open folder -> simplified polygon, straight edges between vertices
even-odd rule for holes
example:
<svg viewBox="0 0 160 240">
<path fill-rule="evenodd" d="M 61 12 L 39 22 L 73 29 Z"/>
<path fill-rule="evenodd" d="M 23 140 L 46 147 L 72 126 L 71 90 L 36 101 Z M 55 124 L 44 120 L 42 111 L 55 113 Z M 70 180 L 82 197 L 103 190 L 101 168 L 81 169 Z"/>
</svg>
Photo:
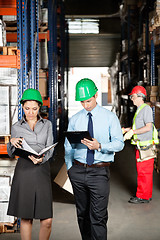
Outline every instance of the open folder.
<svg viewBox="0 0 160 240">
<path fill-rule="evenodd" d="M 22 147 L 20 148 L 16 148 L 14 154 L 20 157 L 27 158 L 28 158 L 28 156 L 32 155 L 38 158 L 42 157 L 43 153 L 44 154 L 51 149 L 55 147 L 58 143 L 57 141 L 55 144 L 54 144 L 50 146 L 43 149 L 38 153 L 33 149 L 29 146 L 25 140 L 24 138 L 22 141 L 22 145 L 21 143 Z"/>
</svg>

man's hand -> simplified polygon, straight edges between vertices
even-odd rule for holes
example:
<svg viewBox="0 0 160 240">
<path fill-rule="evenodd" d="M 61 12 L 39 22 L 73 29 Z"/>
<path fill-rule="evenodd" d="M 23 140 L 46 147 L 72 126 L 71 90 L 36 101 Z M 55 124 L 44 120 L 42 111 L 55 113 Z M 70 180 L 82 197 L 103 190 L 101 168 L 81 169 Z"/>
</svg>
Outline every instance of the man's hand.
<svg viewBox="0 0 160 240">
<path fill-rule="evenodd" d="M 98 150 L 99 146 L 99 142 L 94 138 L 92 138 L 92 141 L 87 139 L 88 138 L 83 138 L 85 139 L 81 140 L 81 144 L 82 143 L 87 146 L 90 150 Z"/>
<path fill-rule="evenodd" d="M 133 129 L 129 130 L 124 136 L 124 141 L 127 140 L 131 139 L 134 134 L 134 133 Z"/>
</svg>

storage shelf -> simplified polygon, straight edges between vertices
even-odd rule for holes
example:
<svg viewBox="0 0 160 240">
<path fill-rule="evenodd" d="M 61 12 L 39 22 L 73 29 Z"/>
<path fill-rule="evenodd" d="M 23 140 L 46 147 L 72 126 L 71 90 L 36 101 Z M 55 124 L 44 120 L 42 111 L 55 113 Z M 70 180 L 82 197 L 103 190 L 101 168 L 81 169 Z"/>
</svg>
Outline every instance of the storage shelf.
<svg viewBox="0 0 160 240">
<path fill-rule="evenodd" d="M 39 41 L 47 39 L 48 42 L 49 40 L 49 30 L 46 31 L 48 32 L 39 32 Z"/>
<path fill-rule="evenodd" d="M 13 32 L 15 33 L 6 33 L 6 38 L 7 42 L 17 42 L 17 32 Z M 49 40 L 49 30 L 46 32 L 39 32 L 39 41 L 47 39 L 48 42 Z"/>
<path fill-rule="evenodd" d="M 11 7 L 9 8 L 4 7 L 0 8 L 0 15 L 17 15 L 17 11 L 16 7 Z"/>
<path fill-rule="evenodd" d="M 7 151 L 7 144 L 0 144 L 0 154 L 8 154 Z"/>
<path fill-rule="evenodd" d="M 43 100 L 43 106 L 48 106 L 46 107 L 50 108 L 50 98 L 46 99 L 48 100 Z"/>
</svg>

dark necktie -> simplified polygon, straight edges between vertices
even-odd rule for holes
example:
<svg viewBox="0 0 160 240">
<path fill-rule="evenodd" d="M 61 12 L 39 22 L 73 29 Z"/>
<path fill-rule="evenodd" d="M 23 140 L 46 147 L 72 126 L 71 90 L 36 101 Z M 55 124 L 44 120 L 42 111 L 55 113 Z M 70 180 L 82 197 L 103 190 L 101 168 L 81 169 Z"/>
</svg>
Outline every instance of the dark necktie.
<svg viewBox="0 0 160 240">
<path fill-rule="evenodd" d="M 88 165 L 92 165 L 94 161 L 94 150 L 89 150 L 91 149 L 87 148 L 87 163 Z M 88 126 L 88 130 L 90 134 L 91 137 L 93 138 L 94 137 L 93 132 L 93 124 L 92 119 L 92 115 L 89 111 L 88 116 L 89 114 Z"/>
</svg>

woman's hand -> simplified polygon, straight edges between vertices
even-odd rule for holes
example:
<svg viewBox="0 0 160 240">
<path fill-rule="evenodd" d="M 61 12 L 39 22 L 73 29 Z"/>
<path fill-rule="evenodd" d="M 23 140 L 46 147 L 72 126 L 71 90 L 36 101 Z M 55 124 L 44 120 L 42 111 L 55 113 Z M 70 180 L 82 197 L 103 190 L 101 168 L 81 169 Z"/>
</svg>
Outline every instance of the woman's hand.
<svg viewBox="0 0 160 240">
<path fill-rule="evenodd" d="M 22 146 L 22 142 L 23 138 L 11 138 L 10 141 L 13 146 L 17 148 L 21 148 Z"/>
<path fill-rule="evenodd" d="M 82 143 L 87 146 L 90 150 L 98 150 L 99 146 L 99 142 L 94 138 L 92 138 L 92 141 L 86 138 L 85 137 L 82 141 L 81 139 L 81 143 Z"/>
<path fill-rule="evenodd" d="M 31 160 L 34 164 L 38 164 L 43 162 L 43 160 L 44 154 L 41 158 L 37 158 L 32 155 L 27 157 L 30 159 L 31 159 Z"/>
</svg>

